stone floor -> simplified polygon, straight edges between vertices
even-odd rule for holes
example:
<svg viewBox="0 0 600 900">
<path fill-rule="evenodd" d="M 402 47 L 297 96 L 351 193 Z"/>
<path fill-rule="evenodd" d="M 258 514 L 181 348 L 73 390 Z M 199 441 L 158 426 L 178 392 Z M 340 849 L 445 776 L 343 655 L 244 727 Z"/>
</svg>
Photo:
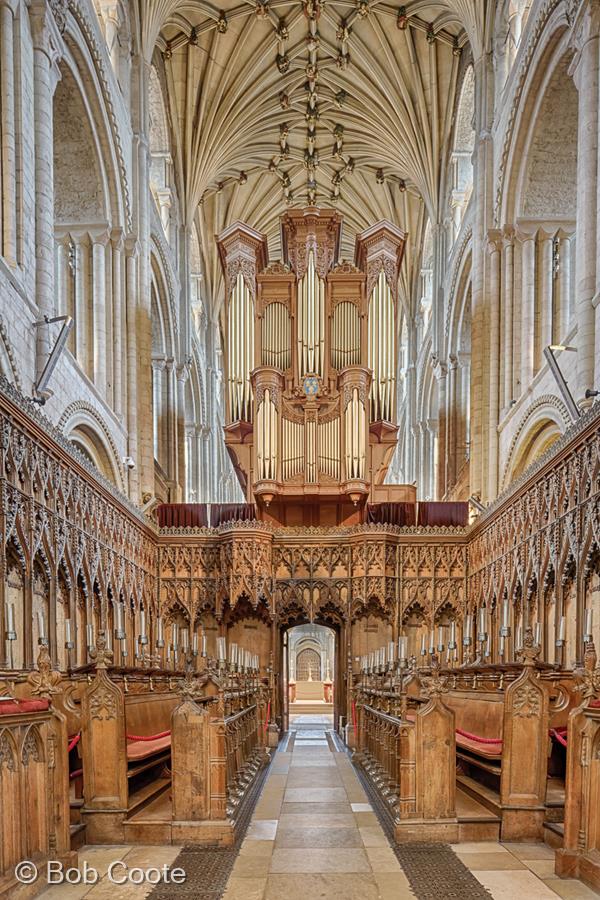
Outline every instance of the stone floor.
<svg viewBox="0 0 600 900">
<path fill-rule="evenodd" d="M 277 752 L 222 900 L 313 900 L 320 897 L 335 900 L 404 900 L 415 897 L 346 754 L 332 751 L 325 732 L 331 727 L 331 717 L 307 717 L 299 715 L 291 722 L 289 748 Z M 553 852 L 544 845 L 488 843 L 459 844 L 452 849 L 496 900 L 556 900 L 591 900 L 598 896 L 576 880 L 561 880 L 553 876 Z M 106 869 L 114 859 L 122 859 L 130 866 L 157 866 L 175 861 L 180 847 L 84 847 L 80 853 L 80 866 L 85 860 L 97 869 L 102 879 L 95 885 L 53 886 L 39 896 L 72 900 L 84 897 L 94 900 L 142 900 L 153 888 L 149 885 L 118 887 L 107 880 Z"/>
</svg>

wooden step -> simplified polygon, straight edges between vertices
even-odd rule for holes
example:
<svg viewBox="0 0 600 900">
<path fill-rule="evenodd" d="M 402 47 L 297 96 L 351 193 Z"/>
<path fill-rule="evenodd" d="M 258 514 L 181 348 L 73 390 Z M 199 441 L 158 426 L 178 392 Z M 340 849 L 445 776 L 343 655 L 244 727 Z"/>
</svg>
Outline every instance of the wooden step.
<svg viewBox="0 0 600 900">
<path fill-rule="evenodd" d="M 466 775 L 461 774 L 457 776 L 457 786 L 460 786 L 466 793 L 491 812 L 492 814 L 500 819 L 502 813 L 499 794 L 495 791 Z"/>
<path fill-rule="evenodd" d="M 554 849 L 559 849 L 563 847 L 564 835 L 564 825 L 561 823 L 549 822 L 545 822 L 543 835 L 545 843 Z"/>
<path fill-rule="evenodd" d="M 71 825 L 81 824 L 81 810 L 84 804 L 83 798 L 71 798 L 69 802 L 70 812 L 70 821 Z"/>
<path fill-rule="evenodd" d="M 127 817 L 130 818 L 150 803 L 167 790 L 168 790 L 172 782 L 169 777 L 155 779 L 137 790 L 129 796 L 128 810 Z"/>
<path fill-rule="evenodd" d="M 76 850 L 83 846 L 86 842 L 86 825 L 81 822 L 77 823 L 70 824 L 70 846 L 71 850 Z"/>
</svg>

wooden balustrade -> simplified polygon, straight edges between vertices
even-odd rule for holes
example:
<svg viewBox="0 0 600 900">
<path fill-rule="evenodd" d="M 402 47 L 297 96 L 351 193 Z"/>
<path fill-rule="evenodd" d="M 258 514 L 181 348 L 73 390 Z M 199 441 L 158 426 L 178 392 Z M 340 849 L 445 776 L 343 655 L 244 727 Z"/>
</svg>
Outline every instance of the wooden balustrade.
<svg viewBox="0 0 600 900">
<path fill-rule="evenodd" d="M 528 632 L 520 664 L 440 671 L 437 666 L 412 671 L 407 675 L 368 675 L 357 688 L 359 737 L 357 758 L 397 818 L 448 818 L 454 815 L 452 803 L 441 803 L 441 797 L 456 789 L 495 816 L 497 827 L 473 831 L 471 838 L 496 837 L 512 841 L 543 840 L 545 823 L 558 821 L 562 805 L 560 774 L 555 766 L 548 780 L 548 750 L 554 746 L 549 737 L 562 727 L 574 701 L 570 674 L 537 663 L 538 650 Z M 443 735 L 449 715 L 452 719 L 452 761 L 447 767 L 445 749 L 428 771 L 428 753 L 420 736 L 426 734 L 429 741 Z M 437 719 L 433 716 L 431 694 L 427 684 L 433 678 L 438 684 L 436 699 Z M 461 839 L 468 839 L 468 829 L 461 827 Z"/>
<path fill-rule="evenodd" d="M 237 812 L 259 770 L 269 759 L 265 744 L 264 698 L 263 687 L 256 682 L 228 684 L 226 692 L 216 672 L 208 672 L 196 682 L 189 675 L 182 684 L 182 701 L 172 714 L 172 733 L 173 817 L 171 832 L 173 842 L 233 844 Z"/>
<path fill-rule="evenodd" d="M 597 658 L 593 642 L 586 646 L 583 672 L 579 673 L 582 703 L 569 714 L 567 737 L 567 764 L 564 843 L 556 852 L 556 873 L 562 877 L 582 879 L 596 889 L 600 889 L 600 829 L 598 820 L 600 808 L 600 667 L 596 667 Z"/>
<path fill-rule="evenodd" d="M 396 840 L 412 840 L 457 841 L 459 834 L 456 806 L 454 713 L 445 704 L 441 696 L 443 687 L 436 669 L 427 683 L 428 698 L 410 718 L 406 711 L 406 697 L 394 696 L 393 690 L 382 692 L 379 701 L 385 710 L 366 702 L 368 695 L 377 703 L 377 697 L 369 691 L 360 694 L 357 706 L 359 737 L 356 759 L 393 814 Z"/>
<path fill-rule="evenodd" d="M 69 866 L 76 862 L 76 854 L 70 850 L 66 719 L 53 704 L 53 699 L 60 691 L 60 675 L 52 670 L 46 646 L 41 646 L 38 660 L 38 669 L 17 685 L 10 683 L 0 689 L 0 777 L 0 897 L 32 896 L 44 886 L 43 881 L 26 889 L 15 878 L 14 868 L 21 860 L 33 861 L 39 868 L 51 858 Z"/>
</svg>

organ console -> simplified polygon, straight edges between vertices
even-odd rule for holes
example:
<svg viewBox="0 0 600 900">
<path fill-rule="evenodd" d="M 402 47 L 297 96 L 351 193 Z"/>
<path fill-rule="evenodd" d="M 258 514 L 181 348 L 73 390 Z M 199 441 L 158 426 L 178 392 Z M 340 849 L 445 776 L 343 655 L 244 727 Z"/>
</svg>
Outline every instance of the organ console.
<svg viewBox="0 0 600 900">
<path fill-rule="evenodd" d="M 368 499 L 414 500 L 413 487 L 400 485 L 380 491 L 397 441 L 396 396 L 397 284 L 406 235 L 391 223 L 382 220 L 357 236 L 354 263 L 338 261 L 342 219 L 336 210 L 310 208 L 289 210 L 281 218 L 283 261 L 269 262 L 266 238 L 245 224 L 236 221 L 217 238 L 226 284 L 226 350 L 227 420 L 225 440 L 247 499 L 277 519 L 292 498 L 321 509 L 321 517 L 309 524 L 325 523 L 328 507 L 337 506 L 337 513 L 330 513 L 326 524 L 339 524 Z"/>
</svg>

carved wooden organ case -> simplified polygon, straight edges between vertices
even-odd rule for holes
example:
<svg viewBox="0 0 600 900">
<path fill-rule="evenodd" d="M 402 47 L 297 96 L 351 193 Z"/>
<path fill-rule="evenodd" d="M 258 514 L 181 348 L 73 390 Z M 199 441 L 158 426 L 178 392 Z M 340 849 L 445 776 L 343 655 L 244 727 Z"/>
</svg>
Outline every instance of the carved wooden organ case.
<svg viewBox="0 0 600 900">
<path fill-rule="evenodd" d="M 281 219 L 283 262 L 269 263 L 266 237 L 237 221 L 217 238 L 226 284 L 225 360 L 227 417 L 226 442 L 248 500 L 268 506 L 273 499 L 346 498 L 356 504 L 367 499 L 373 485 L 382 483 L 396 443 L 397 280 L 405 243 L 405 233 L 383 220 L 356 237 L 355 263 L 338 262 L 342 219 L 334 209 L 290 209 Z"/>
</svg>

